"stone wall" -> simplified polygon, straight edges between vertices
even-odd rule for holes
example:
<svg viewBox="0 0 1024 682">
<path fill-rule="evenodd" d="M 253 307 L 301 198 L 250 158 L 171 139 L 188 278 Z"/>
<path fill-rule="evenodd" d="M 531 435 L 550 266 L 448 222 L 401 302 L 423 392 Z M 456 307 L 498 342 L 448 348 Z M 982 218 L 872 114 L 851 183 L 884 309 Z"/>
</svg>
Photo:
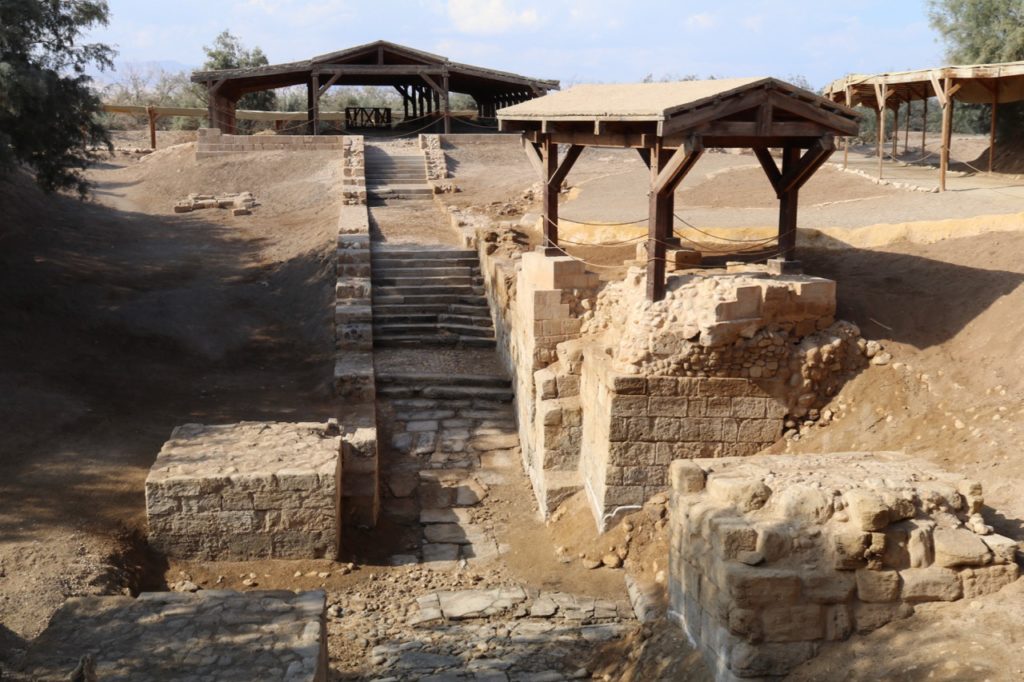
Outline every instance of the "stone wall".
<svg viewBox="0 0 1024 682">
<path fill-rule="evenodd" d="M 14 678 L 45 681 L 86 680 L 147 680 L 155 682 L 186 679 L 201 680 L 287 680 L 293 682 L 327 682 L 329 676 L 325 592 L 253 591 L 202 590 L 195 593 L 162 592 L 140 594 L 136 599 L 128 596 L 78 597 L 68 599 L 52 618 L 46 630 L 32 642 L 20 670 L 28 676 Z M 96 677 L 81 673 L 72 675 L 87 657 L 91 660 Z"/>
<path fill-rule="evenodd" d="M 342 147 L 342 136 L 285 135 L 232 135 L 222 133 L 219 128 L 200 128 L 197 132 L 197 159 L 210 158 L 233 154 L 263 151 L 340 151 Z"/>
<path fill-rule="evenodd" d="M 909 616 L 916 604 L 976 597 L 999 589 L 1017 579 L 1016 542 L 993 533 L 982 517 L 983 501 L 981 484 L 937 471 L 928 463 L 891 452 L 676 460 L 670 465 L 670 611 L 700 648 L 718 680 L 777 679 L 816 654 L 822 643 L 872 631 L 892 620 Z"/>
<path fill-rule="evenodd" d="M 743 271 L 683 271 L 670 275 L 666 299 L 653 304 L 644 298 L 644 271 L 632 268 L 623 280 L 603 284 L 578 260 L 518 249 L 493 231 L 476 239 L 501 355 L 515 385 L 517 417 L 524 461 L 542 512 L 549 513 L 569 495 L 585 487 L 600 530 L 666 486 L 666 467 L 673 458 L 750 455 L 778 441 L 787 418 L 803 418 L 830 398 L 849 375 L 864 366 L 866 345 L 855 325 L 835 321 L 835 283 L 828 280 L 798 275 L 772 275 L 759 266 L 744 266 Z"/>
<path fill-rule="evenodd" d="M 583 419 L 580 471 L 599 528 L 604 530 L 616 521 L 619 516 L 640 509 L 647 499 L 666 488 L 669 462 L 677 458 L 744 456 L 753 454 L 774 443 L 782 434 L 785 406 L 750 379 L 738 378 L 704 378 L 623 374 L 615 371 L 611 360 L 600 346 L 590 346 L 584 353 L 580 386 L 581 401 L 588 407 Z"/>
<path fill-rule="evenodd" d="M 421 134 L 419 137 L 419 146 L 425 156 L 428 181 L 434 182 L 439 180 L 443 180 L 449 177 L 446 160 L 441 143 L 441 136 L 436 134 Z"/>
<path fill-rule="evenodd" d="M 145 482 L 149 543 L 161 552 L 176 558 L 210 560 L 244 560 L 270 558 L 337 558 L 340 547 L 341 436 L 336 426 L 308 423 L 297 424 L 246 422 L 213 426 L 190 424 L 177 427 L 161 450 Z"/>
<path fill-rule="evenodd" d="M 371 247 L 365 185 L 365 149 L 363 136 L 344 136 L 342 149 L 343 163 L 343 205 L 340 210 L 338 228 L 335 315 L 335 335 L 336 357 L 333 385 L 338 402 L 338 418 L 344 431 L 345 505 L 345 520 L 355 525 L 374 526 L 379 512 L 379 462 L 377 444 L 375 376 L 373 362 Z"/>
</svg>

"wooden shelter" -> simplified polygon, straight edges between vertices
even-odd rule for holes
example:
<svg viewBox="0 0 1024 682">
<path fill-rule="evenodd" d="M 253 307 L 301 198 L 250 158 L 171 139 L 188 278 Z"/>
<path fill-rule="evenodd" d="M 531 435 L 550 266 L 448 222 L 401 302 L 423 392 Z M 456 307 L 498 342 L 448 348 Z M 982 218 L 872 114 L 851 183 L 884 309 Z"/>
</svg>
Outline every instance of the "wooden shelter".
<svg viewBox="0 0 1024 682">
<path fill-rule="evenodd" d="M 857 113 L 847 107 L 770 77 L 700 81 L 605 85 L 582 85 L 498 111 L 499 131 L 522 133 L 526 152 L 545 186 L 543 201 L 544 236 L 547 248 L 558 251 L 558 192 L 563 181 L 585 146 L 636 148 L 651 171 L 651 188 L 649 197 L 647 285 L 649 300 L 660 300 L 665 294 L 666 246 L 679 243 L 673 234 L 674 192 L 707 148 L 752 148 L 779 198 L 778 249 L 783 258 L 792 262 L 795 251 L 798 190 L 834 152 L 834 135 L 855 135 L 858 131 Z M 781 169 L 768 150 L 782 149 Z M 569 145 L 563 160 L 558 159 L 558 145 Z"/>
<path fill-rule="evenodd" d="M 909 102 L 920 100 L 925 103 L 925 120 L 927 120 L 927 106 L 929 98 L 936 97 L 942 109 L 942 141 L 940 157 L 940 190 L 945 191 L 952 132 L 952 118 L 956 101 L 977 104 L 988 104 L 992 105 L 988 170 L 992 172 L 995 152 L 996 115 L 1000 104 L 1024 100 L 1024 61 L 981 65 L 956 66 L 872 75 L 849 75 L 830 84 L 825 91 L 826 97 L 849 106 L 859 105 L 875 110 L 878 133 L 878 176 L 882 177 L 883 146 L 885 131 L 885 109 L 891 109 L 895 115 L 892 155 L 896 156 L 900 108 L 905 102 L 907 109 L 905 143 L 909 133 Z M 926 146 L 926 126 L 922 126 L 922 150 Z"/>
<path fill-rule="evenodd" d="M 254 92 L 304 84 L 307 89 L 307 118 L 311 134 L 317 134 L 320 97 L 331 87 L 337 85 L 373 85 L 394 87 L 402 97 L 405 118 L 418 118 L 433 115 L 443 117 L 445 133 L 450 132 L 449 93 L 454 92 L 468 94 L 476 100 L 479 115 L 493 117 L 496 109 L 540 96 L 559 87 L 558 81 L 534 79 L 515 74 L 453 62 L 445 57 L 384 41 L 377 41 L 297 62 L 237 69 L 193 72 L 191 80 L 205 85 L 208 91 L 209 124 L 227 133 L 234 133 L 236 104 L 243 95 Z"/>
</svg>

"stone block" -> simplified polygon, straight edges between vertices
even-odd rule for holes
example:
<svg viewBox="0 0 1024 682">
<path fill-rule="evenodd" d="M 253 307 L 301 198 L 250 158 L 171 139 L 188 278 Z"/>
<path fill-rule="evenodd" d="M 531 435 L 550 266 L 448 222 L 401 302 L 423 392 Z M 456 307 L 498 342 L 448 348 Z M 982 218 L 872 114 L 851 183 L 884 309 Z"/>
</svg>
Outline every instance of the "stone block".
<svg viewBox="0 0 1024 682">
<path fill-rule="evenodd" d="M 794 605 L 799 597 L 801 586 L 800 579 L 797 573 L 780 569 L 751 567 L 744 564 L 728 563 L 721 568 L 719 577 L 721 588 L 727 592 L 729 599 L 741 608 L 761 608 L 779 606 Z"/>
<path fill-rule="evenodd" d="M 710 499 L 729 505 L 735 506 L 739 511 L 746 512 L 762 508 L 772 494 L 771 489 L 761 481 L 742 477 L 732 477 L 724 475 L 712 475 L 707 478 L 706 486 Z"/>
<path fill-rule="evenodd" d="M 881 496 L 871 491 L 860 489 L 855 489 L 844 492 L 843 499 L 847 512 L 851 521 L 864 531 L 880 531 L 885 529 L 889 522 L 889 508 Z"/>
<path fill-rule="evenodd" d="M 910 568 L 899 572 L 903 583 L 901 595 L 902 600 L 914 603 L 932 601 L 953 601 L 961 598 L 963 591 L 960 578 L 956 572 L 950 569 L 935 567 L 926 568 Z"/>
<path fill-rule="evenodd" d="M 704 490 L 705 484 L 705 473 L 701 468 L 692 462 L 687 460 L 676 460 L 671 463 L 669 471 L 669 478 L 674 491 L 680 493 L 696 493 Z"/>
<path fill-rule="evenodd" d="M 1015 564 L 997 564 L 989 566 L 963 569 L 959 573 L 963 588 L 963 596 L 968 599 L 978 597 L 997 592 L 1007 585 L 1017 580 L 1019 576 L 1019 567 Z"/>
<path fill-rule="evenodd" d="M 854 575 L 848 572 L 823 572 L 802 575 L 803 587 L 802 595 L 812 602 L 820 604 L 838 604 L 847 602 L 853 596 L 856 584 Z"/>
<path fill-rule="evenodd" d="M 933 535 L 935 562 L 936 566 L 945 567 L 981 566 L 991 562 L 992 554 L 981 538 L 970 531 L 962 528 L 956 529 L 942 529 L 934 531 Z"/>
<path fill-rule="evenodd" d="M 856 573 L 857 596 L 861 601 L 869 603 L 882 603 L 895 601 L 900 593 L 900 575 L 897 571 L 887 570 L 880 570 L 858 569 Z"/>
<path fill-rule="evenodd" d="M 187 425 L 176 428 L 155 461 L 146 482 L 147 516 L 151 519 L 149 541 L 155 548 L 175 558 L 209 560 L 243 560 L 267 558 L 335 558 L 339 549 L 342 434 L 335 428 L 321 424 L 243 423 L 217 426 Z M 177 510 L 168 502 L 177 499 Z"/>
<path fill-rule="evenodd" d="M 995 534 L 980 537 L 992 553 L 993 557 L 995 563 L 1015 563 L 1019 545 L 1016 541 L 1001 535 Z"/>
<path fill-rule="evenodd" d="M 824 637 L 823 607 L 817 604 L 804 604 L 802 605 L 768 608 L 763 611 L 761 616 L 763 637 L 766 642 L 797 642 L 818 640 Z"/>
</svg>

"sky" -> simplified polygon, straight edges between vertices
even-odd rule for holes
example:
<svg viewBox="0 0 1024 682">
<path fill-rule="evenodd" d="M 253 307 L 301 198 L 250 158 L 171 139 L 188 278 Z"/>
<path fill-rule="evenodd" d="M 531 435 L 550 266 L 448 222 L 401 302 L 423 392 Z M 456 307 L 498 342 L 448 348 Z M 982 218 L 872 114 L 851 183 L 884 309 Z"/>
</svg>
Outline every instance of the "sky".
<svg viewBox="0 0 1024 682">
<path fill-rule="evenodd" d="M 942 63 L 943 47 L 928 24 L 926 0 L 859 0 L 853 3 L 829 0 L 404 0 L 176 0 L 172 3 L 132 0 L 109 0 L 111 22 L 88 37 L 116 46 L 118 67 L 156 65 L 172 71 L 196 68 L 205 60 L 202 47 L 227 28 L 248 47 L 260 46 L 272 63 L 294 61 L 381 39 L 444 55 L 455 61 L 561 81 L 563 87 L 582 82 L 631 82 L 651 74 L 656 79 L 694 74 L 703 77 L 777 76 L 783 79 L 801 75 L 817 88 L 851 72 L 868 73 L 929 67 Z M 104 75 L 103 80 L 117 79 L 117 73 Z"/>
</svg>

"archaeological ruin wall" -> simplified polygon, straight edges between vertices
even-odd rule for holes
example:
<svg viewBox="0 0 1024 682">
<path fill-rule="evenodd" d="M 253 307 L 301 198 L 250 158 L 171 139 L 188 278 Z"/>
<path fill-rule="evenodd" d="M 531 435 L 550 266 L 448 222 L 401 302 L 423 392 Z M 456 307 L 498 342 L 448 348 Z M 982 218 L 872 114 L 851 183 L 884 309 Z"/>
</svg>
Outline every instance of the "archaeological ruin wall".
<svg viewBox="0 0 1024 682">
<path fill-rule="evenodd" d="M 329 135 L 277 135 L 273 134 L 235 135 L 222 133 L 219 128 L 200 128 L 197 132 L 196 158 L 201 159 L 222 157 L 227 155 L 265 151 L 331 151 L 342 152 L 345 136 Z"/>
<path fill-rule="evenodd" d="M 379 512 L 379 459 L 378 455 L 375 375 L 373 361 L 373 328 L 370 236 L 365 177 L 365 146 L 363 136 L 343 136 L 342 141 L 342 205 L 338 219 L 336 296 L 334 311 L 335 343 L 336 356 L 333 385 L 338 405 L 338 418 L 344 434 L 344 513 L 346 521 L 355 525 L 374 526 Z"/>
<path fill-rule="evenodd" d="M 501 235 L 483 231 L 477 242 L 503 361 L 513 377 L 524 463 L 542 511 L 549 513 L 575 491 L 586 489 L 599 529 L 604 529 L 667 486 L 667 465 L 675 458 L 751 455 L 781 438 L 787 420 L 803 420 L 837 391 L 845 377 L 864 366 L 866 344 L 855 325 L 835 320 L 835 282 L 802 275 L 774 275 L 762 266 L 737 266 L 715 271 L 679 271 L 670 276 L 665 300 L 654 303 L 645 300 L 643 271 L 634 267 L 623 281 L 601 282 L 579 259 L 497 247 Z"/>
<path fill-rule="evenodd" d="M 872 452 L 813 455 L 675 460 L 671 466 L 669 585 L 670 617 L 679 622 L 703 654 L 717 680 L 779 679 L 815 655 L 824 643 L 866 633 L 912 614 L 916 605 L 926 602 L 947 602 L 989 594 L 1018 579 L 1015 541 L 994 533 L 983 517 L 983 492 L 979 483 L 935 470 L 928 462 L 908 458 L 900 453 Z"/>
</svg>

